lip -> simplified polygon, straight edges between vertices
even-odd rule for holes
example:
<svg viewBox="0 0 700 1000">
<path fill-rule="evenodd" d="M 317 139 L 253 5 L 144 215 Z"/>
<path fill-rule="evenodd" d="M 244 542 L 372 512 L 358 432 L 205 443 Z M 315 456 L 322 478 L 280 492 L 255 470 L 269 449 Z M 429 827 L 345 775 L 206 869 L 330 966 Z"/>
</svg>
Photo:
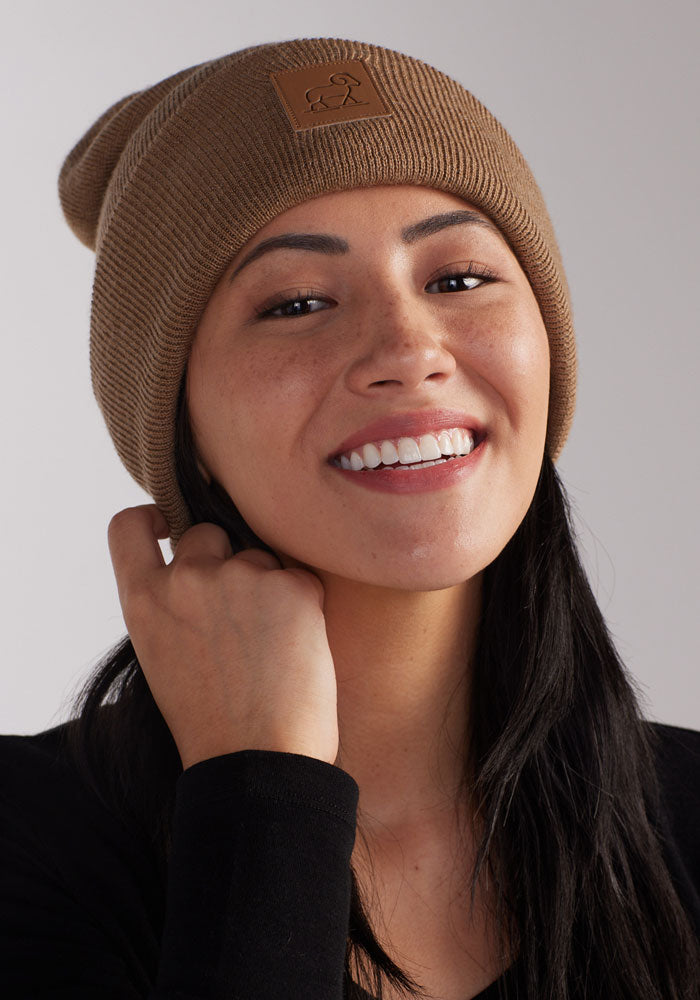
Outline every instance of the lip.
<svg viewBox="0 0 700 1000">
<path fill-rule="evenodd" d="M 430 411 L 426 410 L 398 413 L 380 418 L 368 424 L 343 441 L 327 458 L 331 462 L 347 451 L 370 442 L 403 437 L 415 437 L 452 427 L 462 427 L 472 430 L 477 434 L 475 442 L 478 448 L 486 433 L 483 424 L 476 418 L 460 410 L 442 408 Z"/>
<path fill-rule="evenodd" d="M 404 494 L 409 493 L 422 493 L 445 488 L 459 483 L 471 475 L 478 466 L 487 445 L 487 438 L 484 436 L 469 455 L 451 459 L 440 464 L 421 469 L 413 469 L 395 470 L 391 468 L 355 471 L 332 465 L 336 471 L 359 485 L 378 491 Z"/>
</svg>

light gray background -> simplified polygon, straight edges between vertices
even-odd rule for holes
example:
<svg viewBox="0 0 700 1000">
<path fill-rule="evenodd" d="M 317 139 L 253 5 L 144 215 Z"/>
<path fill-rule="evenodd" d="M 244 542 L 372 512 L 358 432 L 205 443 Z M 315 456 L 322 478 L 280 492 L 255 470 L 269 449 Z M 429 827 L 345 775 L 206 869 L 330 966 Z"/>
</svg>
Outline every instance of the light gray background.
<svg viewBox="0 0 700 1000">
<path fill-rule="evenodd" d="M 123 0 L 119 3 L 24 1 L 4 13 L 2 52 L 2 286 L 2 625 L 0 732 L 33 732 L 65 719 L 75 686 L 124 630 L 106 543 L 106 524 L 116 510 L 148 499 L 121 468 L 90 389 L 87 352 L 93 255 L 77 241 L 63 221 L 55 189 L 63 156 L 112 102 L 186 67 L 255 43 L 299 37 L 336 36 L 383 44 L 432 63 L 474 92 L 512 133 L 541 185 L 554 223 L 572 291 L 580 361 L 578 405 L 572 432 L 557 466 L 574 505 L 575 520 L 594 591 L 623 658 L 639 682 L 648 717 L 700 729 L 698 654 L 700 485 L 697 452 L 699 343 L 697 316 L 700 213 L 698 127 L 700 8 L 696 1 L 596 0 L 581 3 L 511 0 L 331 4 L 171 0 Z"/>
</svg>

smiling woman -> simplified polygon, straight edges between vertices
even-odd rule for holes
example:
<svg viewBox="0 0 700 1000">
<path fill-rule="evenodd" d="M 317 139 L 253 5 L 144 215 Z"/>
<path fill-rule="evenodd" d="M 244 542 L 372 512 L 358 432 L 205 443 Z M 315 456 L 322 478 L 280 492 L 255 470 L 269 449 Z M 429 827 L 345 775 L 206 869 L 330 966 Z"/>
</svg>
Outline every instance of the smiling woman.
<svg viewBox="0 0 700 1000">
<path fill-rule="evenodd" d="M 485 225 L 437 225 L 462 203 L 453 195 L 422 187 L 397 185 L 357 189 L 318 197 L 279 214 L 256 235 L 253 248 L 244 250 L 246 268 L 234 263 L 235 282 L 225 273 L 206 306 L 196 332 L 187 369 L 187 405 L 202 471 L 229 496 L 248 525 L 287 564 L 312 566 L 324 584 L 327 625 L 329 604 L 348 605 L 347 596 L 333 597 L 331 579 L 345 581 L 349 558 L 366 586 L 400 589 L 405 604 L 405 586 L 453 601 L 447 590 L 463 581 L 480 587 L 479 575 L 513 535 L 532 501 L 542 462 L 547 425 L 550 365 L 547 331 L 528 279 L 502 237 Z M 454 462 L 422 469 L 421 447 L 435 460 L 440 430 L 462 428 L 479 446 Z M 272 250 L 271 239 L 303 228 L 306 244 Z M 387 613 L 377 614 L 384 598 L 365 587 L 375 614 L 355 613 L 388 627 Z M 313 252 L 312 234 L 344 245 L 342 253 Z M 341 453 L 362 467 L 336 472 L 329 458 Z M 404 650 L 396 650 L 397 670 L 415 643 L 403 626 Z M 462 282 L 459 272 L 474 266 L 491 277 Z M 284 305 L 319 305 L 317 309 L 284 315 Z M 465 449 L 461 438 L 444 442 L 448 454 Z M 424 629 L 425 613 L 414 613 L 415 628 Z M 417 220 L 402 233 L 397 220 Z M 483 489 L 488 481 L 491 503 L 483 504 Z M 337 675 L 341 650 L 333 648 Z M 380 463 L 397 471 L 377 473 Z M 395 683 L 384 668 L 384 683 Z"/>
<path fill-rule="evenodd" d="M 110 549 L 128 636 L 95 668 L 69 722 L 36 736 L 3 736 L 0 982 L 7 997 L 80 996 L 342 1000 L 366 998 L 608 1000 L 697 997 L 700 861 L 693 831 L 700 820 L 700 733 L 646 722 L 580 563 L 565 492 L 554 466 L 574 418 L 576 358 L 567 282 L 549 217 L 530 169 L 503 128 L 463 86 L 416 59 L 373 45 L 336 39 L 305 39 L 253 47 L 183 71 L 111 106 L 69 153 L 59 178 L 62 206 L 72 228 L 97 254 L 91 328 L 91 367 L 96 395 L 121 458 L 155 503 L 117 513 L 109 526 Z M 157 540 L 168 537 L 174 554 L 166 565 Z"/>
</svg>

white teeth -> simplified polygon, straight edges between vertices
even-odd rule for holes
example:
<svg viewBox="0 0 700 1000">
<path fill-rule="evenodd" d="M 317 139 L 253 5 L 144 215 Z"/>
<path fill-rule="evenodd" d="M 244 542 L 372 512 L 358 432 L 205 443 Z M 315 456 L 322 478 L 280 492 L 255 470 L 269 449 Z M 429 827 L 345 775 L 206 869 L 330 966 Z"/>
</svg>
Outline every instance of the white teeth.
<svg viewBox="0 0 700 1000">
<path fill-rule="evenodd" d="M 458 428 L 455 435 L 455 445 L 460 453 L 465 454 L 469 454 L 473 449 L 473 441 L 470 435 Z"/>
<path fill-rule="evenodd" d="M 455 450 L 451 436 L 447 431 L 442 431 L 438 438 L 438 444 L 442 455 L 451 455 L 455 454 Z"/>
<path fill-rule="evenodd" d="M 391 441 L 384 441 L 381 445 L 381 456 L 382 462 L 386 465 L 392 465 L 399 462 L 399 455 L 397 449 Z"/>
<path fill-rule="evenodd" d="M 389 471 L 404 471 L 416 469 L 423 469 L 447 462 L 451 460 L 446 458 L 441 458 L 440 460 L 425 462 L 413 465 L 392 467 Z"/>
<path fill-rule="evenodd" d="M 419 447 L 422 460 L 428 461 L 442 458 L 442 453 L 438 442 L 435 436 L 431 435 L 424 435 L 419 440 Z"/>
<path fill-rule="evenodd" d="M 362 457 L 364 465 L 368 468 L 372 469 L 381 464 L 382 458 L 379 449 L 374 444 L 370 443 L 362 447 Z"/>
<path fill-rule="evenodd" d="M 396 447 L 392 441 L 386 440 L 378 444 L 370 443 L 341 456 L 339 464 L 342 468 L 357 471 L 364 469 L 375 469 L 382 463 L 386 466 L 399 466 L 411 468 L 417 463 L 425 463 L 444 460 L 441 456 L 464 455 L 469 454 L 475 445 L 471 433 L 458 427 L 433 434 L 422 435 L 418 440 L 408 437 L 399 438 Z"/>
<path fill-rule="evenodd" d="M 400 464 L 405 465 L 416 463 L 420 463 L 422 459 L 421 453 L 418 445 L 413 438 L 400 438 L 398 442 L 398 452 Z"/>
</svg>

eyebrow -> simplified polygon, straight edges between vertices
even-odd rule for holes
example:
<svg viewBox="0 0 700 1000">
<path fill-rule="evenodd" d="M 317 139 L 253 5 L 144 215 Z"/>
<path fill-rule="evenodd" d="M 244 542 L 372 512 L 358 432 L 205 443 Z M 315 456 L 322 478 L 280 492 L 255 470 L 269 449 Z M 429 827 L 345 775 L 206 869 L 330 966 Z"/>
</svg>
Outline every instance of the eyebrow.
<svg viewBox="0 0 700 1000">
<path fill-rule="evenodd" d="M 268 253 L 280 249 L 293 249 L 318 252 L 329 255 L 347 254 L 350 250 L 350 245 L 346 240 L 330 234 L 288 233 L 272 237 L 262 241 L 238 264 L 229 277 L 229 285 L 243 269 L 255 260 Z M 457 225 L 470 225 L 484 228 L 494 233 L 504 240 L 503 234 L 490 220 L 472 211 L 466 210 L 456 210 L 451 212 L 434 215 L 402 229 L 400 236 L 402 243 L 409 245 L 449 227 Z"/>
</svg>

